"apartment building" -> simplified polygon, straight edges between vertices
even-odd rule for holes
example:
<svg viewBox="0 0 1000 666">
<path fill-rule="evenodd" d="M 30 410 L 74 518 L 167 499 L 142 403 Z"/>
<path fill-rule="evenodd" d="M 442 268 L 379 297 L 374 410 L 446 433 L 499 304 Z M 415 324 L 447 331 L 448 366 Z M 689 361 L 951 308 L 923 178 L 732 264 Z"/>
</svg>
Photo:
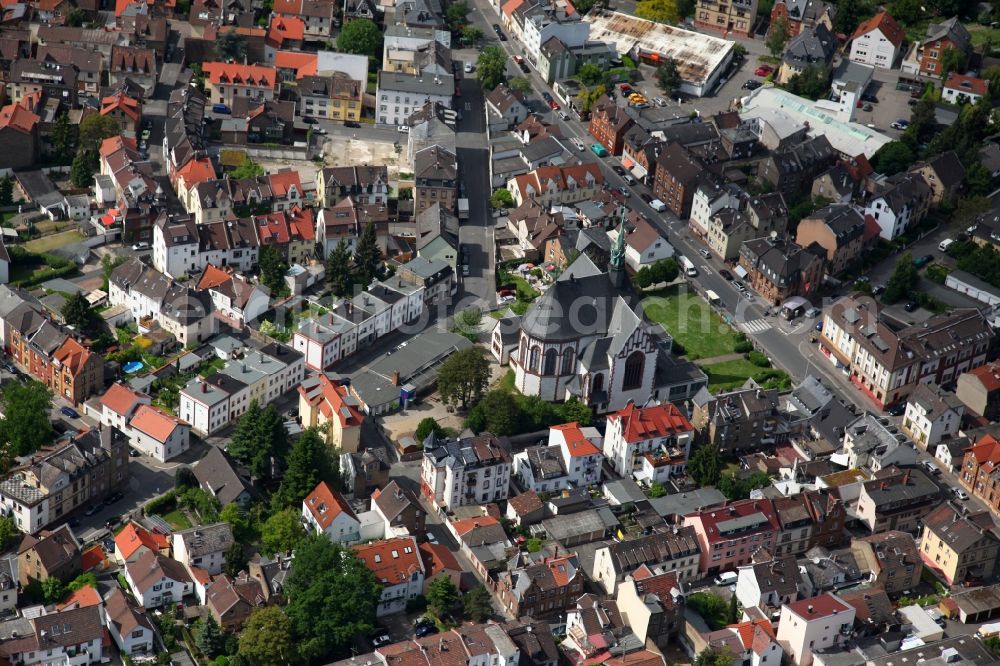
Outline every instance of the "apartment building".
<svg viewBox="0 0 1000 666">
<path fill-rule="evenodd" d="M 817 546 L 830 549 L 839 547 L 844 540 L 844 532 L 847 519 L 847 511 L 842 501 L 833 493 L 816 490 L 811 490 L 784 497 L 778 497 L 773 500 L 774 513 L 780 528 L 780 535 L 772 552 L 776 555 L 800 555 Z"/>
<path fill-rule="evenodd" d="M 210 101 L 214 104 L 224 104 L 232 108 L 234 98 L 239 97 L 249 98 L 255 101 L 274 101 L 277 79 L 277 70 L 272 67 L 219 62 L 203 62 L 202 67 L 209 90 Z"/>
<path fill-rule="evenodd" d="M 775 442 L 788 436 L 778 410 L 779 402 L 777 391 L 758 388 L 742 388 L 712 396 L 706 392 L 694 398 L 691 422 L 697 432 L 697 441 L 727 451 L 740 451 Z"/>
<path fill-rule="evenodd" d="M 592 427 L 582 427 L 575 423 L 550 426 L 548 442 L 549 446 L 557 447 L 566 471 L 567 480 L 574 487 L 585 487 L 601 483 L 604 455 L 601 447 L 602 441 L 599 431 Z"/>
<path fill-rule="evenodd" d="M 589 200 L 595 197 L 604 184 L 604 177 L 597 165 L 589 163 L 569 166 L 544 166 L 522 175 L 512 178 L 507 184 L 516 206 L 520 206 L 526 201 L 530 199 L 546 210 L 554 206 Z"/>
<path fill-rule="evenodd" d="M 482 504 L 507 499 L 509 490 L 512 461 L 509 451 L 493 436 L 478 436 L 459 439 L 440 441 L 433 435 L 424 444 L 421 472 L 421 492 L 437 507 L 448 509 L 461 506 Z"/>
<path fill-rule="evenodd" d="M 777 639 L 795 666 L 809 666 L 813 663 L 814 653 L 821 650 L 845 644 L 852 634 L 856 611 L 854 607 L 844 602 L 831 592 L 820 596 L 801 600 L 783 605 L 778 623 Z"/>
<path fill-rule="evenodd" d="M 911 438 L 924 450 L 933 452 L 942 440 L 958 435 L 966 405 L 953 393 L 945 390 L 933 383 L 920 383 L 908 397 L 901 428 Z"/>
<path fill-rule="evenodd" d="M 698 535 L 694 527 L 684 526 L 658 531 L 633 539 L 612 542 L 598 549 L 595 554 L 591 579 L 603 588 L 607 594 L 614 595 L 620 583 L 641 566 L 674 572 L 681 583 L 695 580 L 700 577 L 699 566 L 701 551 Z"/>
<path fill-rule="evenodd" d="M 941 492 L 938 486 L 923 472 L 918 469 L 909 469 L 904 471 L 897 467 L 892 466 L 880 470 L 874 474 L 872 479 L 862 484 L 857 504 L 857 514 L 860 521 L 865 524 L 873 534 L 894 530 L 912 532 L 917 529 L 921 521 L 941 499 Z"/>
<path fill-rule="evenodd" d="M 695 432 L 693 426 L 672 402 L 648 407 L 638 407 L 631 401 L 625 408 L 608 415 L 606 436 L 603 443 L 605 456 L 618 474 L 627 478 L 633 476 L 646 483 L 664 482 L 672 476 L 684 474 Z"/>
<path fill-rule="evenodd" d="M 547 557 L 537 562 L 531 562 L 500 574 L 496 583 L 498 600 L 512 617 L 523 617 L 538 618 L 560 615 L 574 605 L 583 591 L 584 573 L 575 555 Z"/>
<path fill-rule="evenodd" d="M 373 574 L 382 587 L 382 591 L 376 613 L 380 617 L 405 610 L 407 602 L 422 594 L 425 572 L 422 559 L 414 536 L 408 536 L 379 541 L 355 547 L 355 554 Z"/>
<path fill-rule="evenodd" d="M 342 453 L 354 453 L 359 451 L 361 426 L 364 418 L 357 399 L 351 395 L 346 385 L 329 377 L 325 374 L 314 373 L 304 379 L 298 388 L 299 398 L 299 419 L 304 428 L 319 426 L 325 431 L 327 443 Z"/>
<path fill-rule="evenodd" d="M 700 29 L 720 33 L 725 36 L 735 35 L 746 38 L 751 38 L 757 13 L 758 4 L 757 0 L 735 0 L 731 3 L 724 0 L 699 0 L 695 7 L 695 26 Z"/>
<path fill-rule="evenodd" d="M 905 32 L 895 19 L 885 11 L 881 11 L 871 18 L 859 24 L 852 36 L 849 57 L 851 61 L 885 69 L 891 69 L 900 55 L 902 46 L 905 39 Z"/>
<path fill-rule="evenodd" d="M 977 368 L 973 369 L 963 373 L 958 377 L 955 394 L 968 410 L 991 421 L 1000 421 L 1000 361 L 994 361 Z"/>
<path fill-rule="evenodd" d="M 960 585 L 975 584 L 992 579 L 996 567 L 1000 541 L 995 522 L 989 512 L 970 510 L 966 507 L 947 502 L 935 509 L 925 517 L 921 534 L 919 554 L 925 564 L 933 569 L 950 585 Z"/>
<path fill-rule="evenodd" d="M 654 196 L 664 202 L 673 213 L 682 219 L 689 218 L 694 194 L 705 171 L 704 165 L 681 144 L 677 142 L 671 142 L 661 150 L 657 157 L 652 189 Z"/>
<path fill-rule="evenodd" d="M 897 174 L 887 179 L 868 200 L 865 210 L 865 216 L 873 218 L 880 228 L 880 237 L 886 240 L 893 240 L 924 218 L 929 211 L 933 196 L 933 191 L 921 173 L 913 173 Z"/>
<path fill-rule="evenodd" d="M 965 452 L 959 477 L 960 483 L 973 495 L 981 500 L 995 513 L 1000 514 L 1000 489 L 998 485 L 1000 478 L 1000 442 L 991 435 L 986 435 L 972 441 L 971 445 Z"/>
<path fill-rule="evenodd" d="M 593 138 L 602 145 L 613 155 L 621 155 L 624 148 L 624 140 L 626 133 L 634 126 L 635 121 L 626 111 L 626 107 L 619 106 L 616 101 L 604 96 L 595 102 L 591 110 L 591 115 L 588 126 L 588 131 Z"/>
<path fill-rule="evenodd" d="M 81 506 L 90 506 L 103 501 L 109 495 L 127 485 L 129 476 L 128 439 L 119 429 L 111 427 L 101 427 L 83 432 L 67 443 L 35 455 L 29 463 L 17 469 L 0 482 L 0 505 L 14 520 L 21 531 L 31 534 L 61 519 Z"/>
<path fill-rule="evenodd" d="M 776 306 L 795 296 L 808 298 L 818 291 L 825 272 L 825 251 L 818 245 L 803 247 L 779 237 L 766 237 L 744 242 L 740 249 L 740 265 L 746 273 L 746 280 L 754 290 L 758 292 L 767 303 Z"/>
<path fill-rule="evenodd" d="M 718 508 L 698 510 L 684 517 L 684 525 L 694 527 L 701 549 L 699 569 L 702 575 L 712 576 L 724 571 L 734 571 L 739 567 L 752 561 L 753 553 L 761 548 L 774 552 L 781 526 L 770 499 L 733 501 Z"/>
<path fill-rule="evenodd" d="M 386 166 L 365 166 L 354 166 L 325 167 L 318 170 L 316 178 L 316 198 L 319 205 L 329 207 L 348 197 L 357 203 L 368 205 L 386 203 L 388 198 L 388 174 Z"/>
<path fill-rule="evenodd" d="M 842 452 L 846 455 L 848 466 L 852 469 L 861 469 L 873 473 L 892 465 L 903 466 L 914 465 L 917 461 L 917 453 L 913 444 L 905 434 L 900 433 L 896 426 L 887 418 L 867 412 L 854 419 L 844 427 Z"/>
<path fill-rule="evenodd" d="M 231 527 L 228 523 L 220 522 L 214 524 L 197 526 L 173 533 L 171 542 L 173 558 L 192 571 L 196 568 L 206 571 L 210 575 L 219 575 L 222 571 L 227 553 L 235 543 Z"/>
<path fill-rule="evenodd" d="M 415 213 L 419 213 L 437 204 L 447 211 L 455 211 L 458 195 L 458 166 L 456 154 L 436 145 L 417 151 L 414 160 L 414 177 L 415 181 L 414 196 Z"/>
<path fill-rule="evenodd" d="M 361 539 L 359 519 L 350 505 L 340 493 L 334 490 L 324 481 L 319 483 L 302 502 L 302 521 L 309 532 L 324 535 L 335 543 L 344 544 L 358 543 Z"/>
<path fill-rule="evenodd" d="M 923 570 L 920 553 L 912 534 L 895 530 L 885 532 L 851 540 L 851 550 L 858 564 L 858 569 L 866 574 L 870 583 L 881 586 L 889 594 L 895 596 L 912 589 L 919 584 Z"/>
<path fill-rule="evenodd" d="M 924 39 L 916 42 L 912 45 L 902 64 L 903 73 L 916 74 L 936 78 L 941 77 L 944 70 L 943 63 L 943 54 L 951 48 L 967 56 L 972 53 L 973 46 L 971 35 L 956 15 L 944 21 L 928 25 Z"/>
<path fill-rule="evenodd" d="M 619 585 L 616 599 L 618 610 L 629 620 L 629 627 L 638 639 L 647 645 L 647 640 L 664 650 L 678 636 L 683 620 L 683 606 L 681 596 L 681 586 L 674 571 L 655 572 L 643 565 Z"/>
</svg>

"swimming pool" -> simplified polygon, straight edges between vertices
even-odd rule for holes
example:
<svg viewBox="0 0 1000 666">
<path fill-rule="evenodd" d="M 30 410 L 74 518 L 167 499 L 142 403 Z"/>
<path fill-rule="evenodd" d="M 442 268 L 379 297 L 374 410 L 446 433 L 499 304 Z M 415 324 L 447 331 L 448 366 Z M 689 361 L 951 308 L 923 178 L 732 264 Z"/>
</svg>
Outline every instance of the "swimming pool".
<svg viewBox="0 0 1000 666">
<path fill-rule="evenodd" d="M 123 371 L 127 374 L 133 374 L 139 371 L 144 367 L 144 363 L 140 361 L 132 361 L 127 363 L 123 367 Z"/>
</svg>

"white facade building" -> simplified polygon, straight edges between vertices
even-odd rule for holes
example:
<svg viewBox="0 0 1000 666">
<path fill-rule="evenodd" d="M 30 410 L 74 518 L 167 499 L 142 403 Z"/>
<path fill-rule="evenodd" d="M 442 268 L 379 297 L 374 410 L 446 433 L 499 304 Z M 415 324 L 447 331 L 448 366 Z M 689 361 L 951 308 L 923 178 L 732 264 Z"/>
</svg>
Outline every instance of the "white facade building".
<svg viewBox="0 0 1000 666">
<path fill-rule="evenodd" d="M 603 447 L 605 456 L 617 473 L 627 478 L 637 475 L 642 469 L 644 460 L 649 458 L 654 468 L 664 468 L 667 476 L 684 473 L 694 434 L 694 427 L 672 402 L 655 406 L 640 408 L 631 403 L 618 412 L 609 414 Z M 649 483 L 660 479 L 642 478 Z"/>
<path fill-rule="evenodd" d="M 828 593 L 823 595 L 794 602 L 782 606 L 777 633 L 777 639 L 795 666 L 811 666 L 815 652 L 845 643 L 852 634 L 855 617 L 854 607 L 842 601 L 834 594 Z"/>
<path fill-rule="evenodd" d="M 231 527 L 228 523 L 221 522 L 215 524 L 195 527 L 173 533 L 172 538 L 172 548 L 174 559 L 189 568 L 197 567 L 213 575 L 221 574 L 225 559 L 225 555 L 234 543 L 234 539 Z"/>
<path fill-rule="evenodd" d="M 944 438 L 958 435 L 965 406 L 953 393 L 943 390 L 935 384 L 920 383 L 908 398 L 901 426 L 902 430 L 920 447 L 930 452 L 934 452 L 937 446 Z"/>
<path fill-rule="evenodd" d="M 433 436 L 424 443 L 421 473 L 421 491 L 435 506 L 449 509 L 460 506 L 482 504 L 508 498 L 512 462 L 508 451 L 493 436 L 480 436 L 440 442 Z"/>
<path fill-rule="evenodd" d="M 376 614 L 380 617 L 405 610 L 407 602 L 422 594 L 425 574 L 422 558 L 414 536 L 407 536 L 380 541 L 357 547 L 355 553 L 375 576 L 382 586 L 382 592 Z"/>
<path fill-rule="evenodd" d="M 343 496 L 329 487 L 325 482 L 321 482 L 302 502 L 302 520 L 308 530 L 317 534 L 323 534 L 336 543 L 347 544 L 358 543 L 361 539 L 361 525 L 357 516 Z"/>
<path fill-rule="evenodd" d="M 574 487 L 583 487 L 598 484 L 602 481 L 602 467 L 604 456 L 602 449 L 602 437 L 595 427 L 581 427 L 575 423 L 551 426 L 549 433 L 548 444 L 559 448 L 569 483 Z"/>
<path fill-rule="evenodd" d="M 893 68 L 905 38 L 905 33 L 899 24 L 887 13 L 883 11 L 859 25 L 852 38 L 849 59 L 855 62 L 885 69 Z"/>
</svg>

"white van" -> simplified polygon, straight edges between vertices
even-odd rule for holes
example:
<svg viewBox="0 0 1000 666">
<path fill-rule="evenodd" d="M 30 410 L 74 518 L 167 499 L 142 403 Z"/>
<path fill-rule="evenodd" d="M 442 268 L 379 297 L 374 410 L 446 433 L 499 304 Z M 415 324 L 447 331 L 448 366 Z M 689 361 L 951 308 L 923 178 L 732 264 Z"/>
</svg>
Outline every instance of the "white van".
<svg viewBox="0 0 1000 666">
<path fill-rule="evenodd" d="M 946 252 L 949 246 L 954 243 L 954 239 L 947 238 L 939 243 L 938 248 L 941 252 Z"/>
<path fill-rule="evenodd" d="M 985 639 L 999 635 L 1000 635 L 1000 623 L 988 623 L 982 625 L 978 630 L 976 635 L 981 639 Z"/>
<path fill-rule="evenodd" d="M 698 275 L 698 273 L 694 265 L 687 257 L 683 256 L 678 256 L 677 263 L 681 266 L 684 271 L 686 276 L 690 277 L 694 277 Z"/>
<path fill-rule="evenodd" d="M 667 207 L 665 203 L 658 199 L 653 199 L 649 204 L 652 209 L 658 212 L 664 211 Z"/>
<path fill-rule="evenodd" d="M 732 585 L 736 583 L 738 579 L 737 573 L 733 572 L 724 572 L 715 577 L 714 582 L 716 586 L 723 586 Z"/>
</svg>

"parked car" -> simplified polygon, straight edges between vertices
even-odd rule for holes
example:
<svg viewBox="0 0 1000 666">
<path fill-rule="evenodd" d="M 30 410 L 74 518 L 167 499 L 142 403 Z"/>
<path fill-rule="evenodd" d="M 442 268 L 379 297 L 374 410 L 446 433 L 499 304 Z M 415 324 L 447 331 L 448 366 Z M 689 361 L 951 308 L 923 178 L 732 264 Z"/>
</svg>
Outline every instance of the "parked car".
<svg viewBox="0 0 1000 666">
<path fill-rule="evenodd" d="M 551 94 L 545 91 L 542 92 L 542 98 L 546 101 L 544 102 L 549 103 L 553 101 L 553 98 Z"/>
<path fill-rule="evenodd" d="M 132 457 L 140 457 L 141 453 L 137 450 L 133 448 L 129 447 L 129 456 Z"/>
<path fill-rule="evenodd" d="M 719 270 L 719 275 L 724 279 L 728 281 L 733 281 L 734 278 L 731 272 L 725 269 Z"/>
<path fill-rule="evenodd" d="M 755 76 L 765 77 L 769 75 L 774 71 L 773 68 L 767 65 L 760 65 L 754 72 Z"/>
<path fill-rule="evenodd" d="M 968 494 L 963 490 L 959 488 L 952 488 L 954 495 L 959 499 L 964 501 L 969 499 Z"/>
<path fill-rule="evenodd" d="M 231 109 L 225 104 L 217 103 L 212 105 L 212 110 L 214 113 L 225 114 L 231 114 Z"/>
<path fill-rule="evenodd" d="M 549 103 L 550 108 L 557 111 L 561 108 L 560 107 L 559 105 L 555 100 L 551 100 Z"/>
<path fill-rule="evenodd" d="M 754 79 L 750 79 L 745 82 L 742 87 L 744 89 L 751 90 L 755 90 L 762 87 L 762 83 Z"/>
<path fill-rule="evenodd" d="M 619 87 L 620 92 L 624 95 L 628 95 L 632 93 L 634 89 L 633 89 L 631 85 L 627 83 L 621 83 Z"/>
<path fill-rule="evenodd" d="M 599 143 L 594 143 L 590 145 L 590 150 L 599 157 L 607 157 L 608 153 L 607 149 Z"/>
<path fill-rule="evenodd" d="M 79 418 L 79 413 L 71 407 L 65 406 L 60 408 L 60 412 L 65 416 L 69 418 L 73 418 L 74 419 Z"/>
<path fill-rule="evenodd" d="M 402 125 L 398 126 L 397 131 L 401 133 L 408 133 L 410 128 L 406 125 Z"/>
<path fill-rule="evenodd" d="M 84 514 L 87 518 L 97 513 L 101 510 L 102 506 L 100 503 L 95 503 L 86 510 Z"/>
<path fill-rule="evenodd" d="M 934 257 L 930 253 L 917 258 L 913 262 L 914 266 L 918 269 L 922 268 L 933 261 Z"/>
<path fill-rule="evenodd" d="M 105 505 L 109 506 L 120 501 L 124 497 L 123 493 L 119 492 L 115 492 L 108 496 L 105 500 Z"/>
<path fill-rule="evenodd" d="M 361 127 L 360 123 L 353 121 L 345 121 L 343 126 L 350 128 L 359 128 Z"/>
<path fill-rule="evenodd" d="M 875 109 L 871 103 L 863 103 L 861 107 L 863 111 L 870 112 L 871 112 Z"/>
<path fill-rule="evenodd" d="M 474 71 L 474 67 L 473 63 L 467 61 L 464 65 L 464 71 L 467 73 L 471 73 Z"/>
<path fill-rule="evenodd" d="M 900 118 L 892 122 L 890 125 L 891 128 L 899 130 L 906 130 L 909 125 L 909 121 L 905 119 Z"/>
<path fill-rule="evenodd" d="M 634 185 L 636 182 L 635 178 L 630 174 L 629 173 L 625 173 L 622 177 L 625 182 L 629 185 Z"/>
<path fill-rule="evenodd" d="M 387 631 L 379 627 L 372 635 L 372 643 L 375 648 L 378 648 L 390 644 L 391 640 Z"/>
<path fill-rule="evenodd" d="M 612 168 L 613 171 L 620 176 L 624 176 L 626 174 L 626 170 L 622 166 L 618 165 L 613 165 Z"/>
<path fill-rule="evenodd" d="M 861 100 L 864 102 L 874 103 L 878 103 L 878 97 L 873 93 L 866 93 L 861 94 Z"/>
<path fill-rule="evenodd" d="M 656 97 L 652 100 L 657 106 L 662 107 L 666 107 L 667 103 L 665 99 L 661 97 Z"/>
<path fill-rule="evenodd" d="M 875 286 L 872 290 L 872 295 L 877 296 L 881 294 L 885 291 L 885 286 L 881 284 Z"/>
<path fill-rule="evenodd" d="M 301 121 L 305 124 L 317 124 L 318 120 L 314 118 L 308 116 L 304 116 Z"/>
<path fill-rule="evenodd" d="M 818 317 L 821 312 L 820 308 L 814 307 L 810 308 L 804 313 L 806 317 L 810 318 L 814 318 Z"/>
<path fill-rule="evenodd" d="M 917 303 L 913 301 L 908 301 L 904 306 L 904 310 L 909 313 L 914 312 L 919 307 Z"/>
<path fill-rule="evenodd" d="M 645 193 L 640 193 L 640 197 L 644 202 L 648 204 L 653 201 L 653 197 L 649 194 Z"/>
<path fill-rule="evenodd" d="M 895 405 L 887 410 L 888 413 L 893 416 L 901 416 L 904 414 L 906 406 L 904 402 L 899 404 Z"/>
<path fill-rule="evenodd" d="M 577 138 L 571 138 L 570 140 L 573 145 L 580 151 L 584 151 L 586 148 L 582 141 Z"/>
<path fill-rule="evenodd" d="M 709 259 L 710 259 L 711 255 L 710 251 L 706 249 L 703 248 L 698 250 L 699 254 L 701 254 L 704 258 Z"/>
<path fill-rule="evenodd" d="M 148 242 L 141 242 L 132 245 L 131 248 L 134 251 L 144 251 L 150 249 L 150 246 Z"/>
<path fill-rule="evenodd" d="M 530 69 L 528 65 L 524 62 L 520 62 L 522 63 L 519 63 L 519 67 L 523 73 L 530 73 Z"/>
</svg>

